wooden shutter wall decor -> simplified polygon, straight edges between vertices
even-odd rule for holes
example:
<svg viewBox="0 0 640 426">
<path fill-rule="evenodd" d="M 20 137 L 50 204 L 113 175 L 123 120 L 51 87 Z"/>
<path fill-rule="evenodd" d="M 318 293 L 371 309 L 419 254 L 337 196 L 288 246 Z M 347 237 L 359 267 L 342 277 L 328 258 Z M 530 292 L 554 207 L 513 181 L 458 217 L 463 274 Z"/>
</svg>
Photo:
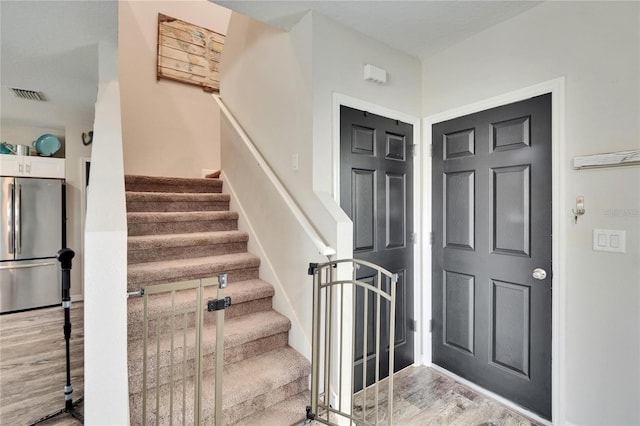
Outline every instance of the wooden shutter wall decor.
<svg viewBox="0 0 640 426">
<path fill-rule="evenodd" d="M 214 31 L 197 26 L 163 14 L 158 14 L 158 39 L 157 80 L 163 78 L 200 86 L 207 92 L 219 92 L 219 84 L 220 80 L 219 67 L 225 36 Z"/>
</svg>

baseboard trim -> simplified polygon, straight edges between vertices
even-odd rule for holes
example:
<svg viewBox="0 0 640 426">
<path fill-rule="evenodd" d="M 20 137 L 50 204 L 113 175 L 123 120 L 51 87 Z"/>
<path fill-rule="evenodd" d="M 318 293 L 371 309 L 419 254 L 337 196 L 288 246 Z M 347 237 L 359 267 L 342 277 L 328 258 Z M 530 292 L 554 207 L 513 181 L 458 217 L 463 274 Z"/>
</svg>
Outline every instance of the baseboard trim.
<svg viewBox="0 0 640 426">
<path fill-rule="evenodd" d="M 434 370 L 475 391 L 486 397 L 490 398 L 523 416 L 539 424 L 546 426 L 552 426 L 553 423 L 503 397 L 490 391 L 443 368 L 431 363 L 430 367 Z"/>
</svg>

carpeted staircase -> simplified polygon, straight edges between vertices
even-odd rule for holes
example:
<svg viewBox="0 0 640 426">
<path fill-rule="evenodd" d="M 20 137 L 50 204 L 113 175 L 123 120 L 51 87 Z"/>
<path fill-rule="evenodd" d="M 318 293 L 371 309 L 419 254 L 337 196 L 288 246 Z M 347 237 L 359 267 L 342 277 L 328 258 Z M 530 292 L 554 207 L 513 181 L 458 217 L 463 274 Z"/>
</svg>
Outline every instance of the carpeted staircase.
<svg viewBox="0 0 640 426">
<path fill-rule="evenodd" d="M 197 179 L 126 176 L 125 181 L 128 216 L 128 291 L 134 291 L 150 285 L 213 276 L 225 271 L 228 275 L 229 285 L 224 294 L 232 298 L 232 306 L 225 311 L 224 398 L 224 425 L 291 425 L 304 417 L 304 409 L 308 402 L 309 361 L 287 345 L 290 320 L 272 309 L 273 286 L 259 279 L 260 259 L 247 252 L 248 235 L 237 228 L 238 213 L 229 211 L 229 196 L 222 193 L 222 181 L 218 179 Z M 188 391 L 185 401 L 169 400 L 170 389 L 192 389 L 195 346 L 194 314 L 181 321 L 166 321 L 149 330 L 151 346 L 147 358 L 148 368 L 160 364 L 160 374 L 149 376 L 147 403 L 154 406 L 157 399 L 161 408 L 158 414 L 160 424 L 183 423 L 179 413 L 183 403 L 189 416 L 193 411 L 193 393 Z M 131 425 L 142 424 L 143 300 L 139 296 L 128 300 L 129 381 Z M 215 359 L 215 313 L 203 313 L 205 326 L 201 344 L 203 349 L 202 424 L 213 425 L 213 399 Z M 193 306 L 193 290 L 178 291 L 173 298 L 169 294 L 154 296 L 148 308 L 151 314 L 168 309 L 187 309 Z M 192 372 L 183 382 L 180 372 L 172 371 L 168 345 L 174 346 L 173 364 Z M 170 339 L 171 331 L 187 327 L 186 337 Z M 205 289 L 205 300 L 216 299 L 216 286 Z M 161 339 L 154 339 L 157 332 Z"/>
</svg>

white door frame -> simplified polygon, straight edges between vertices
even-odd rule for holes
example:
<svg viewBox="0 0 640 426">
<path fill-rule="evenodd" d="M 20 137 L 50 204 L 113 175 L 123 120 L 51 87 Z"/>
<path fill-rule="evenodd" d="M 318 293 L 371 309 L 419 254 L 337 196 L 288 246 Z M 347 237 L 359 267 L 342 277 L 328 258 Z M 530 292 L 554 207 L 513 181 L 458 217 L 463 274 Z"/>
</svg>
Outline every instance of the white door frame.
<svg viewBox="0 0 640 426">
<path fill-rule="evenodd" d="M 565 295 L 566 272 L 563 265 L 565 249 L 563 212 L 567 211 L 565 202 L 561 197 L 561 189 L 565 185 L 562 171 L 566 162 L 564 130 L 565 102 L 565 85 L 564 76 L 474 103 L 423 118 L 424 137 L 425 145 L 430 144 L 432 139 L 432 124 L 527 99 L 547 93 L 552 93 L 552 233 L 554 237 L 552 241 L 552 289 L 552 418 L 554 424 L 563 424 L 565 417 L 564 407 L 565 403 Z M 423 187 L 425 192 L 422 209 L 422 221 L 425 231 L 422 235 L 423 257 L 422 279 L 425 284 L 422 303 L 425 319 L 430 319 L 432 303 L 431 260 L 432 253 L 429 238 L 432 227 L 431 219 L 432 199 L 432 160 L 427 149 L 423 152 Z M 423 334 L 424 350 L 422 360 L 423 365 L 432 366 L 432 356 L 431 333 L 426 326 Z M 497 398 L 518 411 L 523 411 L 520 407 L 501 398 Z M 542 423 L 550 424 L 545 420 L 526 411 L 527 415 Z"/>
<path fill-rule="evenodd" d="M 410 124 L 413 126 L 413 142 L 415 146 L 415 154 L 413 160 L 413 198 L 414 202 L 413 213 L 413 228 L 416 235 L 416 244 L 414 244 L 414 313 L 417 327 L 414 344 L 414 365 L 420 365 L 423 351 L 424 321 L 425 317 L 421 316 L 421 304 L 423 299 L 421 281 L 423 274 L 421 265 L 422 253 L 422 246 L 419 242 L 422 229 L 422 214 L 421 209 L 423 192 L 421 174 L 422 170 L 421 137 L 421 121 L 419 117 L 410 115 L 346 95 L 334 92 L 333 97 L 332 139 L 333 198 L 340 206 L 340 106 L 346 106 Z"/>
</svg>

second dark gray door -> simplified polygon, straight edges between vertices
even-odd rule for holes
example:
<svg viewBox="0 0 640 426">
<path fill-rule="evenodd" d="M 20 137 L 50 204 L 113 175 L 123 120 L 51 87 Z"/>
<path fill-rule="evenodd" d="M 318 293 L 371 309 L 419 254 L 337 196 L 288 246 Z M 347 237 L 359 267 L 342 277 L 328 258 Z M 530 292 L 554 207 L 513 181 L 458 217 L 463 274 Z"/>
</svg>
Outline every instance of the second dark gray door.
<svg viewBox="0 0 640 426">
<path fill-rule="evenodd" d="M 433 126 L 433 280 L 433 362 L 546 418 L 551 418 L 551 255 L 552 249 L 551 192 L 552 184 L 551 161 L 551 95 L 549 94 L 437 124 Z"/>
<path fill-rule="evenodd" d="M 340 176 L 340 190 L 341 206 L 354 223 L 354 257 L 374 263 L 398 275 L 395 323 L 395 371 L 412 364 L 414 359 L 414 333 L 411 326 L 414 320 L 413 303 L 413 246 L 411 237 L 413 232 L 413 172 L 412 143 L 413 130 L 411 125 L 354 109 L 342 106 L 340 113 L 341 147 Z M 376 343 L 380 345 L 381 358 L 378 362 L 382 378 L 388 374 L 388 351 L 389 343 L 385 341 L 375 342 L 373 298 L 369 298 L 367 349 L 367 380 L 370 384 L 374 377 Z M 362 371 L 364 344 L 362 329 L 363 325 L 364 299 L 361 293 L 356 293 L 356 331 L 355 388 L 360 389 L 362 385 Z M 375 280 L 364 268 L 358 272 L 358 280 Z"/>
</svg>

